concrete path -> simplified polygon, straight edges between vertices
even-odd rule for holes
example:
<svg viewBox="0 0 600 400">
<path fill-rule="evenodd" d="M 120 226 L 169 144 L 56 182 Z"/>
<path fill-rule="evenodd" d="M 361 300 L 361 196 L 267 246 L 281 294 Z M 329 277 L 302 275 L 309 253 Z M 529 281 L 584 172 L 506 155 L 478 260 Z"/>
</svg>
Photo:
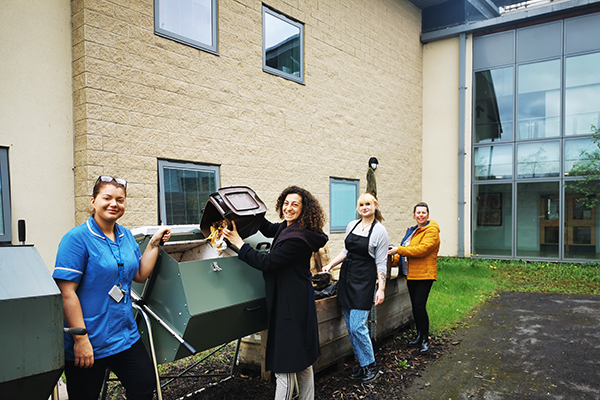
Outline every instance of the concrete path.
<svg viewBox="0 0 600 400">
<path fill-rule="evenodd" d="M 469 321 L 471 326 L 458 332 L 458 344 L 452 353 L 435 362 L 414 384 L 404 395 L 403 399 L 452 400 L 483 399 L 487 400 L 514 399 L 600 400 L 600 296 L 527 293 L 503 293 L 482 306 Z"/>
</svg>

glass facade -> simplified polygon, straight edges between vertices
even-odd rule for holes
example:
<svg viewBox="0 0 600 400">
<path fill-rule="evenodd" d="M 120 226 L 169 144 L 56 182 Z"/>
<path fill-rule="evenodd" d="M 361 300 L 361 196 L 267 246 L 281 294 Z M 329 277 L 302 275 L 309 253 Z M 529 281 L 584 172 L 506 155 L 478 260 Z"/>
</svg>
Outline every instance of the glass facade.
<svg viewBox="0 0 600 400">
<path fill-rule="evenodd" d="M 593 137 L 600 124 L 600 40 L 586 40 L 600 35 L 600 13 L 597 13 L 474 38 L 473 50 L 473 77 L 472 238 L 472 253 L 480 256 L 510 258 L 564 260 L 600 260 L 600 214 L 594 201 L 600 182 L 581 185 L 585 176 L 596 170 L 600 159 L 600 141 Z M 501 49 L 495 54 L 492 49 Z"/>
</svg>

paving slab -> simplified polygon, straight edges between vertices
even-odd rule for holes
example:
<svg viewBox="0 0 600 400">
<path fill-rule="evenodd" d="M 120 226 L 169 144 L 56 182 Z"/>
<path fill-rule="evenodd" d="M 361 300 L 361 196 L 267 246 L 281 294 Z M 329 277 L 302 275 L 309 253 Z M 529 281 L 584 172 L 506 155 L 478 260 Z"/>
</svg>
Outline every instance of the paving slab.
<svg viewBox="0 0 600 400">
<path fill-rule="evenodd" d="M 532 399 L 581 400 L 600 400 L 600 296 L 530 293 L 502 293 L 487 302 L 474 313 L 467 327 L 460 329 L 457 336 L 458 343 L 452 352 L 433 364 L 405 393 L 403 399 L 461 400 Z"/>
</svg>

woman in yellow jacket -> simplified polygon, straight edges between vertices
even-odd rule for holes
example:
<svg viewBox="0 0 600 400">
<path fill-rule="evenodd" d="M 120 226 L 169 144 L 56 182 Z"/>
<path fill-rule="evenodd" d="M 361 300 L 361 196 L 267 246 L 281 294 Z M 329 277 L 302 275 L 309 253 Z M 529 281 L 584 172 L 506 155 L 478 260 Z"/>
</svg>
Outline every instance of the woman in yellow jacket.
<svg viewBox="0 0 600 400">
<path fill-rule="evenodd" d="M 419 354 L 426 354 L 430 353 L 429 334 L 429 320 L 426 308 L 426 304 L 430 290 L 434 281 L 437 280 L 437 255 L 440 247 L 439 226 L 435 221 L 429 220 L 429 209 L 426 203 L 420 202 L 414 208 L 414 215 L 417 225 L 409 228 L 399 248 L 390 248 L 388 254 L 394 255 L 394 264 L 406 264 L 408 269 L 407 281 L 413 312 L 413 316 L 417 330 L 417 337 L 408 344 L 412 347 L 419 347 Z"/>
</svg>

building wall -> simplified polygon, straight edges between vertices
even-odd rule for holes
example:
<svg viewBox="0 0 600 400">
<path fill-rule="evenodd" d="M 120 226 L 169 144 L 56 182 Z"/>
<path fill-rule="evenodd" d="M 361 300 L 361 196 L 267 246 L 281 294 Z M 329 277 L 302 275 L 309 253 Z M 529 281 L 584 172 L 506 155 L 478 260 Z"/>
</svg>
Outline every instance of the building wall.
<svg viewBox="0 0 600 400">
<path fill-rule="evenodd" d="M 460 222 L 458 210 L 459 205 L 458 190 L 460 181 L 458 168 L 459 156 L 459 69 L 460 43 L 458 37 L 429 43 L 423 46 L 423 175 L 422 184 L 423 200 L 429 204 L 431 218 L 440 224 L 441 231 L 441 241 L 440 254 L 448 256 L 468 256 L 470 249 L 470 186 L 471 112 L 472 40 L 469 35 L 466 42 L 467 56 L 465 111 L 465 148 L 467 154 L 464 161 L 465 173 L 462 182 L 465 192 L 464 219 Z M 464 223 L 464 254 L 458 254 L 458 241 L 459 223 Z"/>
<path fill-rule="evenodd" d="M 11 186 L 13 243 L 18 243 L 17 220 L 22 219 L 26 220 L 27 244 L 34 244 L 49 269 L 53 268 L 57 245 L 63 234 L 74 225 L 73 132 L 70 5 L 68 0 L 27 1 L 15 0 L 3 0 L 0 9 L 0 105 L 0 146 L 9 147 L 9 163 Z"/>
<path fill-rule="evenodd" d="M 329 213 L 329 177 L 360 179 L 361 192 L 366 188 L 367 161 L 374 155 L 381 164 L 376 172 L 380 202 L 392 242 L 398 242 L 411 220 L 410 207 L 421 198 L 422 58 L 420 10 L 406 0 L 355 0 L 344 2 L 270 0 L 264 4 L 305 24 L 305 85 L 262 72 L 262 1 L 252 0 L 219 0 L 219 55 L 214 55 L 156 36 L 153 32 L 153 1 L 73 0 L 72 4 L 75 143 L 76 219 L 80 224 L 86 217 L 93 182 L 100 173 L 123 177 L 128 180 L 128 210 L 121 222 L 128 227 L 157 224 L 157 158 L 221 165 L 221 186 L 246 185 L 254 189 L 270 209 L 266 217 L 276 219 L 273 208 L 278 193 L 292 183 L 305 187 L 315 194 Z M 343 234 L 331 234 L 330 249 L 333 255 L 341 250 Z"/>
</svg>

